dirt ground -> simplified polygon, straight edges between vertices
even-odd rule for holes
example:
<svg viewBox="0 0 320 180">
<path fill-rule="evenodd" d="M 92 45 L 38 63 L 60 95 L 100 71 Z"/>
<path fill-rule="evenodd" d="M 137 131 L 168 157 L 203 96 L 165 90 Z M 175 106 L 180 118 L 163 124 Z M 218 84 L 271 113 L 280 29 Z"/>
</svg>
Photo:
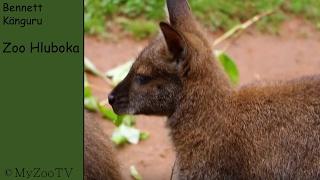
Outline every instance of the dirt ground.
<svg viewBox="0 0 320 180">
<path fill-rule="evenodd" d="M 248 30 L 235 40 L 224 43 L 221 47 L 229 43 L 227 53 L 232 56 L 235 60 L 240 72 L 240 85 L 257 81 L 266 80 L 279 80 L 295 78 L 300 76 L 320 73 L 320 31 L 318 31 L 310 24 L 298 19 L 294 19 L 284 23 L 280 30 L 280 35 L 272 35 L 262 34 L 252 29 Z M 129 169 L 130 165 L 135 165 L 137 169 L 145 180 L 166 180 L 170 178 L 171 170 L 174 160 L 175 155 L 168 134 L 168 129 L 165 128 L 165 117 L 137 116 L 137 128 L 150 132 L 150 138 L 136 145 L 128 145 L 117 149 L 117 155 L 122 167 L 122 171 L 126 179 L 130 179 Z M 108 42 L 99 40 L 93 37 L 85 37 L 85 56 L 89 58 L 95 63 L 98 68 L 104 72 L 127 61 L 128 59 L 136 57 L 141 49 L 147 44 L 147 41 L 140 42 L 136 42 L 130 39 L 124 39 L 117 42 Z M 101 100 L 105 99 L 110 91 L 110 87 L 102 80 L 93 76 L 89 76 L 89 82 L 91 83 L 94 94 Z M 114 126 L 109 122 L 101 118 L 97 115 L 101 120 L 104 129 L 107 134 L 111 135 Z M 218 35 L 212 35 L 209 37 L 213 40 Z"/>
</svg>

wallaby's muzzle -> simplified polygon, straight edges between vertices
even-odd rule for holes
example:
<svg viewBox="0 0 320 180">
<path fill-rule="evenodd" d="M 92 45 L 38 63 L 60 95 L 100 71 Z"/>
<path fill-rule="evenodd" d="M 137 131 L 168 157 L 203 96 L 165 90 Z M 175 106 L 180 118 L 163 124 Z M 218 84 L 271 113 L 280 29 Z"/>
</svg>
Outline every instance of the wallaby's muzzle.
<svg viewBox="0 0 320 180">
<path fill-rule="evenodd" d="M 113 94 L 109 94 L 108 97 L 108 101 L 111 106 L 115 101 L 115 96 Z"/>
<path fill-rule="evenodd" d="M 127 78 L 121 82 L 121 83 L 116 86 L 108 96 L 108 101 L 109 103 L 112 107 L 115 113 L 120 114 L 128 114 L 129 100 L 129 90 L 130 84 L 127 79 L 129 78 Z"/>
</svg>

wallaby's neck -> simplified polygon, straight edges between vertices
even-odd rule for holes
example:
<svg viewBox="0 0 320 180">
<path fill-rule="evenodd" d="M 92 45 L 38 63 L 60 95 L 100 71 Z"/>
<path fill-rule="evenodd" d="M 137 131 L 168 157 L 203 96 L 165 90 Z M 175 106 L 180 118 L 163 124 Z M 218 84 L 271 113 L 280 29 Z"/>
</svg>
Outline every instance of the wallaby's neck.
<svg viewBox="0 0 320 180">
<path fill-rule="evenodd" d="M 218 66 L 218 65 L 213 58 L 208 58 L 208 66 L 201 76 L 197 79 L 186 80 L 183 84 L 183 88 L 181 93 L 180 100 L 175 111 L 168 119 L 168 125 L 171 131 L 172 140 L 179 153 L 179 148 L 186 149 L 191 147 L 184 147 L 187 146 L 192 146 L 193 140 L 197 141 L 196 137 L 205 137 L 205 135 L 201 135 L 198 133 L 206 133 L 206 129 L 210 128 L 213 129 L 219 126 L 221 118 L 219 116 L 221 111 L 223 111 L 229 97 L 232 92 L 232 88 L 225 74 Z M 190 136 L 188 142 L 182 142 L 181 138 Z M 197 133 L 199 136 L 195 137 Z"/>
</svg>

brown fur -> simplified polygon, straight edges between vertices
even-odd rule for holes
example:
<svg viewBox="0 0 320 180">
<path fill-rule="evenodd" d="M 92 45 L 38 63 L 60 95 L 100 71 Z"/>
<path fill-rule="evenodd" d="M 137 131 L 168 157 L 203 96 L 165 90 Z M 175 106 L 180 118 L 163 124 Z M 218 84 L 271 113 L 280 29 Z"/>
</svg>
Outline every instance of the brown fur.
<svg viewBox="0 0 320 180">
<path fill-rule="evenodd" d="M 89 112 L 85 112 L 85 122 L 84 145 L 84 154 L 85 180 L 118 180 L 122 179 L 120 173 L 120 168 L 113 152 L 111 143 L 108 139 L 106 135 L 103 133 L 99 127 L 99 124 L 93 117 Z"/>
<path fill-rule="evenodd" d="M 226 76 L 213 58 L 211 48 L 199 26 L 194 19 L 188 7 L 186 0 L 167 0 L 168 7 L 171 24 L 159 23 L 163 34 L 150 43 L 141 53 L 132 67 L 128 75 L 111 93 L 113 100 L 111 104 L 117 113 L 147 114 L 164 115 L 168 117 L 167 124 L 171 131 L 171 137 L 177 153 L 177 157 L 174 177 L 178 179 L 320 179 L 320 76 L 306 77 L 290 81 L 248 85 L 237 90 L 230 85 Z"/>
</svg>

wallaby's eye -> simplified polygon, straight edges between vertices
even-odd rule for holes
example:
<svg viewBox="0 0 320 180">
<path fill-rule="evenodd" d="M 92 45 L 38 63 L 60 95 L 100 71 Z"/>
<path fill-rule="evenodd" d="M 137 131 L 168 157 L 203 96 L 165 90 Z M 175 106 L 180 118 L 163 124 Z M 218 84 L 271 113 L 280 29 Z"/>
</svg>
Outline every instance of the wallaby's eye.
<svg viewBox="0 0 320 180">
<path fill-rule="evenodd" d="M 149 76 L 141 75 L 137 75 L 135 78 L 135 80 L 138 84 L 143 85 L 148 83 L 152 78 Z"/>
</svg>

